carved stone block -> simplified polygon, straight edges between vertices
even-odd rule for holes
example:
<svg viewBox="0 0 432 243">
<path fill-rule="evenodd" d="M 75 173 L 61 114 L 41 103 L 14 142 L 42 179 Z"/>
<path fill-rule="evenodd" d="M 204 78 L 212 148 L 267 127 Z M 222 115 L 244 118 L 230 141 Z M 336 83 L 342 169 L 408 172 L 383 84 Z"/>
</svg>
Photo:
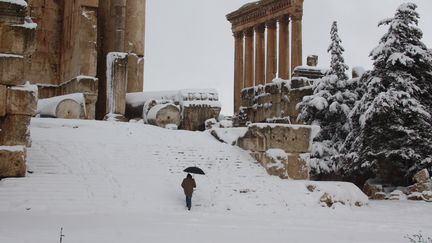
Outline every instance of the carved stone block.
<svg viewBox="0 0 432 243">
<path fill-rule="evenodd" d="M 9 2 L 10 1 L 0 1 L 0 24 L 4 23 L 11 24 L 20 24 L 24 23 L 24 19 L 26 14 L 26 6 Z"/>
<path fill-rule="evenodd" d="M 0 54 L 0 84 L 7 85 L 20 85 L 24 84 L 24 58 L 23 56 L 15 55 L 7 55 L 9 54 L 4 55 Z"/>
<path fill-rule="evenodd" d="M 26 151 L 25 147 L 21 146 L 15 146 L 11 147 L 7 146 L 0 146 L 0 178 L 11 177 L 24 177 L 26 172 Z"/>
<path fill-rule="evenodd" d="M 29 90 L 23 89 L 19 87 L 12 87 L 7 89 L 7 114 L 14 115 L 22 115 L 33 116 L 36 114 L 37 106 L 37 92 L 33 90 Z"/>
<path fill-rule="evenodd" d="M 7 115 L 0 119 L 0 145 L 12 146 L 19 145 L 26 146 L 30 146 L 31 141 L 30 138 L 30 131 L 28 128 L 31 120 L 31 116 L 21 115 Z"/>
<path fill-rule="evenodd" d="M 6 53 L 23 55 L 30 54 L 35 51 L 35 37 L 36 29 L 30 25 L 0 25 L 0 53 Z"/>
</svg>

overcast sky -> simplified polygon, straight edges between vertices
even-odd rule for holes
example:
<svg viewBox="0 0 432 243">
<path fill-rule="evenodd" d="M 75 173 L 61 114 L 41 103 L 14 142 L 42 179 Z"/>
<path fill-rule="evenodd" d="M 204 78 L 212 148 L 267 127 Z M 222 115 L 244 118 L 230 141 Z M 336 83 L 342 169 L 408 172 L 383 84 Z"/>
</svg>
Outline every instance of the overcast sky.
<svg viewBox="0 0 432 243">
<path fill-rule="evenodd" d="M 154 91 L 193 88 L 214 88 L 218 90 L 222 106 L 222 114 L 228 115 L 232 114 L 234 44 L 230 23 L 226 20 L 225 15 L 237 9 L 250 0 L 147 0 L 146 30 L 145 79 L 144 87 L 145 91 Z M 361 66 L 368 70 L 373 65 L 368 56 L 370 51 L 377 45 L 379 40 L 387 29 L 376 25 L 382 19 L 393 16 L 397 7 L 405 1 L 393 0 L 305 0 L 304 6 L 303 29 L 303 60 L 307 55 L 314 54 L 319 55 L 319 66 L 327 67 L 330 59 L 326 51 L 330 41 L 329 33 L 332 21 L 338 21 L 339 33 L 345 48 L 344 58 L 349 67 Z M 421 16 L 419 25 L 424 34 L 423 42 L 432 49 L 432 0 L 414 0 L 419 7 L 418 11 Z"/>
</svg>

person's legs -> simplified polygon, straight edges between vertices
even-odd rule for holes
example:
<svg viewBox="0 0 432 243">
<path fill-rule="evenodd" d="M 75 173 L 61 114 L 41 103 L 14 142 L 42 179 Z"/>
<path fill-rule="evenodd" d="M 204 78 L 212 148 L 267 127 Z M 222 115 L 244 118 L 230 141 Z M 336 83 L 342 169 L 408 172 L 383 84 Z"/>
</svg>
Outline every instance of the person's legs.
<svg viewBox="0 0 432 243">
<path fill-rule="evenodd" d="M 186 196 L 186 205 L 188 209 L 189 211 L 191 207 L 191 198 L 193 197 Z"/>
</svg>

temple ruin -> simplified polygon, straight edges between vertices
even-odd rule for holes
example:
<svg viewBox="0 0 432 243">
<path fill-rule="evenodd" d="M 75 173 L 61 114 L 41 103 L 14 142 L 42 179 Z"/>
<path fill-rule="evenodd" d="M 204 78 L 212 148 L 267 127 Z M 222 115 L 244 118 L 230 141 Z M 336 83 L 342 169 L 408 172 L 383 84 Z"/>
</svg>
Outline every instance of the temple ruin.
<svg viewBox="0 0 432 243">
<path fill-rule="evenodd" d="M 115 87 L 126 87 L 115 91 L 123 98 L 116 101 L 124 103 L 125 92 L 143 92 L 145 15 L 145 0 L 80 0 L 76 1 L 54 0 L 28 0 L 30 18 L 39 26 L 36 30 L 36 50 L 31 57 L 26 60 L 25 79 L 38 86 L 40 99 L 76 93 L 83 93 L 85 97 L 85 119 L 102 119 L 109 111 L 108 103 L 110 92 L 107 88 L 107 67 L 111 67 L 107 60 L 108 54 L 112 52 L 126 53 L 126 60 L 115 61 L 114 68 L 116 73 L 112 75 L 115 79 Z M 116 111 L 124 116 L 124 108 Z M 124 73 L 120 76 L 117 72 Z"/>
<path fill-rule="evenodd" d="M 302 30 L 303 0 L 263 0 L 246 4 L 239 9 L 227 15 L 227 20 L 231 22 L 235 41 L 234 80 L 234 113 L 238 114 L 241 103 L 241 89 L 273 82 L 271 81 L 278 77 L 282 79 L 289 79 L 294 68 L 302 65 Z M 289 32 L 291 24 L 291 35 Z"/>
<path fill-rule="evenodd" d="M 36 115 L 63 118 L 88 119 L 121 119 L 125 114 L 127 92 L 143 92 L 144 75 L 145 0 L 27 0 L 0 0 L 0 179 L 4 177 L 20 177 L 26 175 L 26 148 L 31 146 L 29 128 L 31 117 Z"/>
</svg>

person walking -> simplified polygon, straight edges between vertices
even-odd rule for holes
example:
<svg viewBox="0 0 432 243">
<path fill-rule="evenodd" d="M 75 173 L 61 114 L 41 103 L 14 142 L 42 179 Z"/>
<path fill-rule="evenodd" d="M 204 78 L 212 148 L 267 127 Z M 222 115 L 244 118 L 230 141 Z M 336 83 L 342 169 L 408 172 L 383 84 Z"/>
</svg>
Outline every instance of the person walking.
<svg viewBox="0 0 432 243">
<path fill-rule="evenodd" d="M 184 190 L 184 191 L 186 198 L 186 205 L 189 211 L 191 208 L 191 203 L 193 191 L 196 186 L 195 180 L 194 180 L 190 174 L 187 174 L 187 175 L 186 179 L 185 177 L 181 185 Z"/>
</svg>

